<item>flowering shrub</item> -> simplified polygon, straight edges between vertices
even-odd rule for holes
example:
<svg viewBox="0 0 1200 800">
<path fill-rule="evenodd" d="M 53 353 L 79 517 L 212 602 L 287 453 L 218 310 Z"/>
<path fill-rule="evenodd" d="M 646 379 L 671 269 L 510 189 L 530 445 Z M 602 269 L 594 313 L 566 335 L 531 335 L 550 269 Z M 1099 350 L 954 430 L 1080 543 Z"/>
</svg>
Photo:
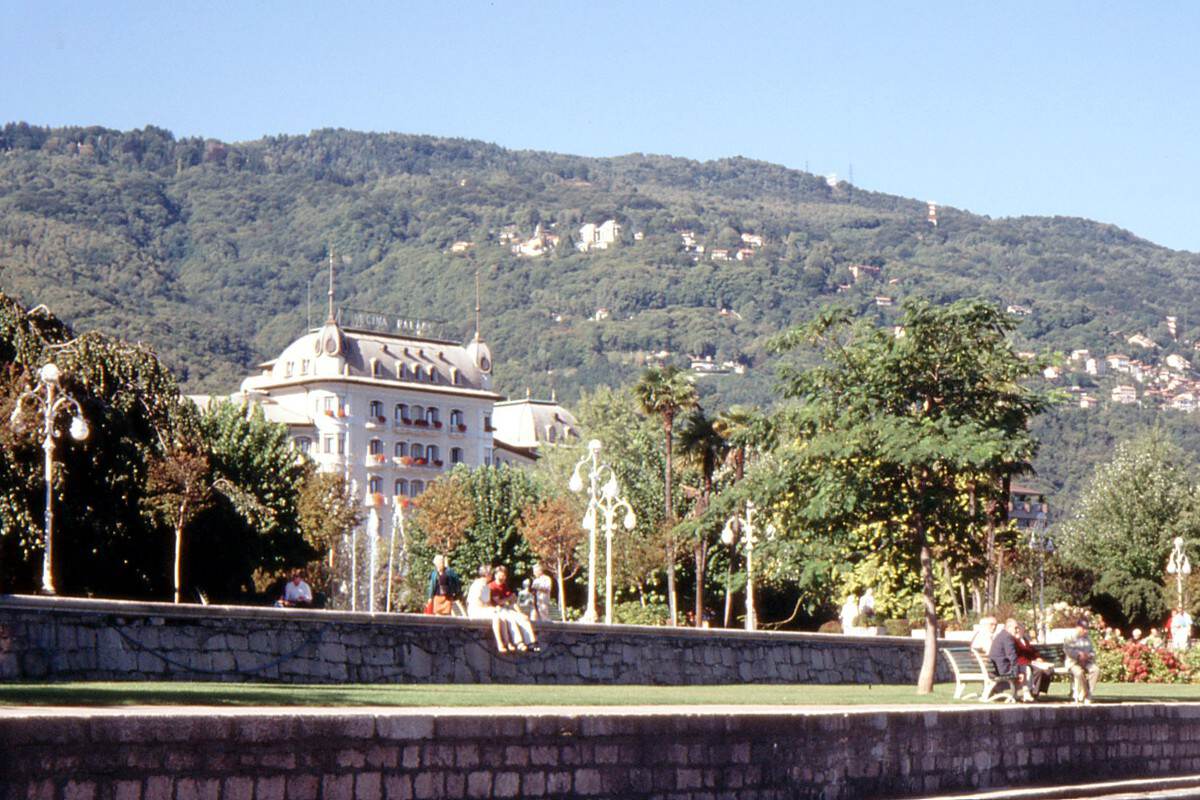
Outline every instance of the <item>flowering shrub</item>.
<svg viewBox="0 0 1200 800">
<path fill-rule="evenodd" d="M 1138 642 L 1113 638 L 1100 641 L 1097 651 L 1097 664 L 1100 669 L 1100 680 L 1104 682 L 1189 683 L 1200 681 L 1200 649 L 1181 654 L 1163 647 L 1154 647 Z"/>
</svg>

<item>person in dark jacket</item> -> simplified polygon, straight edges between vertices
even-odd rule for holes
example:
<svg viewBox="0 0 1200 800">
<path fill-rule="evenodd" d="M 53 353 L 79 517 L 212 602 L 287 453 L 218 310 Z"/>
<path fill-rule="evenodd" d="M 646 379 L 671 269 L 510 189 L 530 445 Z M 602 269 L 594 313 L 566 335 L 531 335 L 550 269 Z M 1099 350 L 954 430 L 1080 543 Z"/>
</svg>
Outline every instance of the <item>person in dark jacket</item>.
<svg viewBox="0 0 1200 800">
<path fill-rule="evenodd" d="M 455 571 L 446 564 L 445 556 L 439 554 L 434 556 L 433 563 L 434 568 L 429 578 L 428 593 L 432 613 L 438 615 L 452 615 L 454 602 L 461 600 L 462 594 L 461 580 Z"/>
<path fill-rule="evenodd" d="M 1010 631 L 1010 625 L 1015 627 L 1015 620 L 1007 620 L 1005 627 L 997 628 L 992 640 L 989 652 L 989 657 L 999 675 L 1015 675 L 1018 671 L 1018 655 L 1014 637 Z"/>
</svg>

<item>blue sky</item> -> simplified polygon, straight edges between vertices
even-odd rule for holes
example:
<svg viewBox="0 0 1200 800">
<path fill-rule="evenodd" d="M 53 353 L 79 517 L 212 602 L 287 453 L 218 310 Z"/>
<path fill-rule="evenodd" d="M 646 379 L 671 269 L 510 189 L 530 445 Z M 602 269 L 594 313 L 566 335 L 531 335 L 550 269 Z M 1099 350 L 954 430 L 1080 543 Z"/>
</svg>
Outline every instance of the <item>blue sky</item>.
<svg viewBox="0 0 1200 800">
<path fill-rule="evenodd" d="M 1061 214 L 1115 223 L 1166 246 L 1200 251 L 1200 4 L 1031 3 L 577 2 L 154 2 L 67 3 L 0 0 L 0 120 L 54 125 L 99 124 L 123 129 L 152 124 L 183 134 L 238 140 L 330 127 L 481 138 L 508 147 L 602 156 L 633 152 L 663 153 L 701 159 L 740 155 L 846 177 L 852 165 L 856 185 L 994 215 Z"/>
</svg>

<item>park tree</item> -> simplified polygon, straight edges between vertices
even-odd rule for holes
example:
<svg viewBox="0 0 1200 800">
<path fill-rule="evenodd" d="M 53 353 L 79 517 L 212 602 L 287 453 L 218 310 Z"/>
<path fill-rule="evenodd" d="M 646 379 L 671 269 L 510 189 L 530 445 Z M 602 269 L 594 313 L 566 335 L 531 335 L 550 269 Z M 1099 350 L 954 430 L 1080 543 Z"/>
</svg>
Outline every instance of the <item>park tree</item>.
<svg viewBox="0 0 1200 800">
<path fill-rule="evenodd" d="M 533 554 L 555 573 L 560 612 L 566 617 L 565 581 L 577 575 L 581 567 L 576 553 L 584 539 L 584 533 L 579 523 L 581 515 L 578 509 L 569 499 L 560 496 L 547 499 L 526 509 L 520 524 L 521 533 Z"/>
<path fill-rule="evenodd" d="M 800 403 L 792 418 L 796 426 L 788 460 L 789 481 L 802 501 L 802 516 L 808 526 L 832 538 L 874 524 L 874 550 L 914 563 L 921 575 L 926 642 L 917 691 L 931 692 L 936 664 L 938 620 L 934 561 L 961 541 L 976 536 L 982 522 L 978 507 L 966 502 L 965 488 L 973 477 L 1000 472 L 1005 465 L 1029 463 L 1037 447 L 1027 427 L 1044 402 L 1022 383 L 1038 366 L 1014 353 L 1007 335 L 1013 324 L 999 309 L 980 301 L 960 301 L 944 307 L 913 299 L 905 303 L 895 331 L 854 321 L 846 311 L 826 310 L 810 324 L 783 333 L 771 343 L 776 352 L 785 353 L 804 346 L 815 348 L 821 363 L 809 369 L 787 368 L 783 374 L 785 394 Z"/>
<path fill-rule="evenodd" d="M 650 367 L 643 373 L 634 389 L 644 412 L 661 420 L 664 440 L 664 522 L 669 527 L 675 520 L 672 486 L 672 456 L 674 429 L 677 416 L 696 407 L 698 403 L 698 396 L 694 385 L 685 372 L 672 364 L 664 367 Z M 672 625 L 676 624 L 677 608 L 677 597 L 675 581 L 675 563 L 677 559 L 677 544 L 669 533 L 664 538 L 664 547 L 666 558 L 668 606 Z"/>
<path fill-rule="evenodd" d="M 297 509 L 298 522 L 303 536 L 317 557 L 307 567 L 310 582 L 319 587 L 329 596 L 333 591 L 333 581 L 337 564 L 337 549 L 345 537 L 363 521 L 362 506 L 351 496 L 348 483 L 342 474 L 321 472 L 310 466 L 300 486 Z"/>
<path fill-rule="evenodd" d="M 426 543 L 435 554 L 450 555 L 463 542 L 468 531 L 476 522 L 475 506 L 468 491 L 466 475 L 461 472 L 454 472 L 430 483 L 420 497 L 415 523 L 423 535 Z"/>
<path fill-rule="evenodd" d="M 146 488 L 145 503 L 151 514 L 160 518 L 170 526 L 174 535 L 173 580 L 173 603 L 181 603 L 182 568 L 185 530 L 199 514 L 213 502 L 212 476 L 208 457 L 204 453 L 179 447 L 165 454 L 151 463 Z"/>
<path fill-rule="evenodd" d="M 685 418 L 679 433 L 679 447 L 681 455 L 698 473 L 701 485 L 694 493 L 698 495 L 692 509 L 693 516 L 702 514 L 709 508 L 715 489 L 715 475 L 725 457 L 728 443 L 715 427 L 714 420 L 697 407 Z M 704 619 L 704 584 L 713 530 L 709 525 L 691 526 L 691 544 L 695 575 L 695 596 L 694 625 L 702 628 Z"/>
<path fill-rule="evenodd" d="M 1091 602 L 1117 608 L 1129 624 L 1147 626 L 1160 622 L 1169 607 L 1164 591 L 1165 566 L 1176 536 L 1194 544 L 1200 534 L 1200 497 L 1196 492 L 1194 463 L 1160 430 L 1154 429 L 1139 438 L 1122 443 L 1109 463 L 1098 466 L 1073 515 L 1056 529 L 1059 557 L 1070 565 L 1086 570 L 1092 577 Z"/>
</svg>

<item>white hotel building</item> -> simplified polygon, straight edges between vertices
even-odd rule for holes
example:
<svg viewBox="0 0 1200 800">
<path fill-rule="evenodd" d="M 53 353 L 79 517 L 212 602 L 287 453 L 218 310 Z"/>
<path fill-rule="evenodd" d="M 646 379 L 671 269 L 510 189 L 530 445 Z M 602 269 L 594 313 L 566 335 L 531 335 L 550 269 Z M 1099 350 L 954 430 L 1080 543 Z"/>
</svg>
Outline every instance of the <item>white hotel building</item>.
<svg viewBox="0 0 1200 800">
<path fill-rule="evenodd" d="M 234 398 L 259 404 L 269 420 L 286 424 L 298 449 L 308 455 L 321 471 L 343 473 L 356 493 L 388 518 L 387 508 L 420 494 L 428 483 L 460 462 L 472 466 L 491 464 L 495 461 L 492 418 L 494 404 L 503 398 L 491 390 L 492 355 L 478 334 L 467 344 L 417 334 L 416 326 L 371 314 L 371 326 L 342 325 L 331 316 L 319 330 L 310 331 L 287 346 L 277 358 L 259 365 L 260 373 L 245 379 Z"/>
</svg>

